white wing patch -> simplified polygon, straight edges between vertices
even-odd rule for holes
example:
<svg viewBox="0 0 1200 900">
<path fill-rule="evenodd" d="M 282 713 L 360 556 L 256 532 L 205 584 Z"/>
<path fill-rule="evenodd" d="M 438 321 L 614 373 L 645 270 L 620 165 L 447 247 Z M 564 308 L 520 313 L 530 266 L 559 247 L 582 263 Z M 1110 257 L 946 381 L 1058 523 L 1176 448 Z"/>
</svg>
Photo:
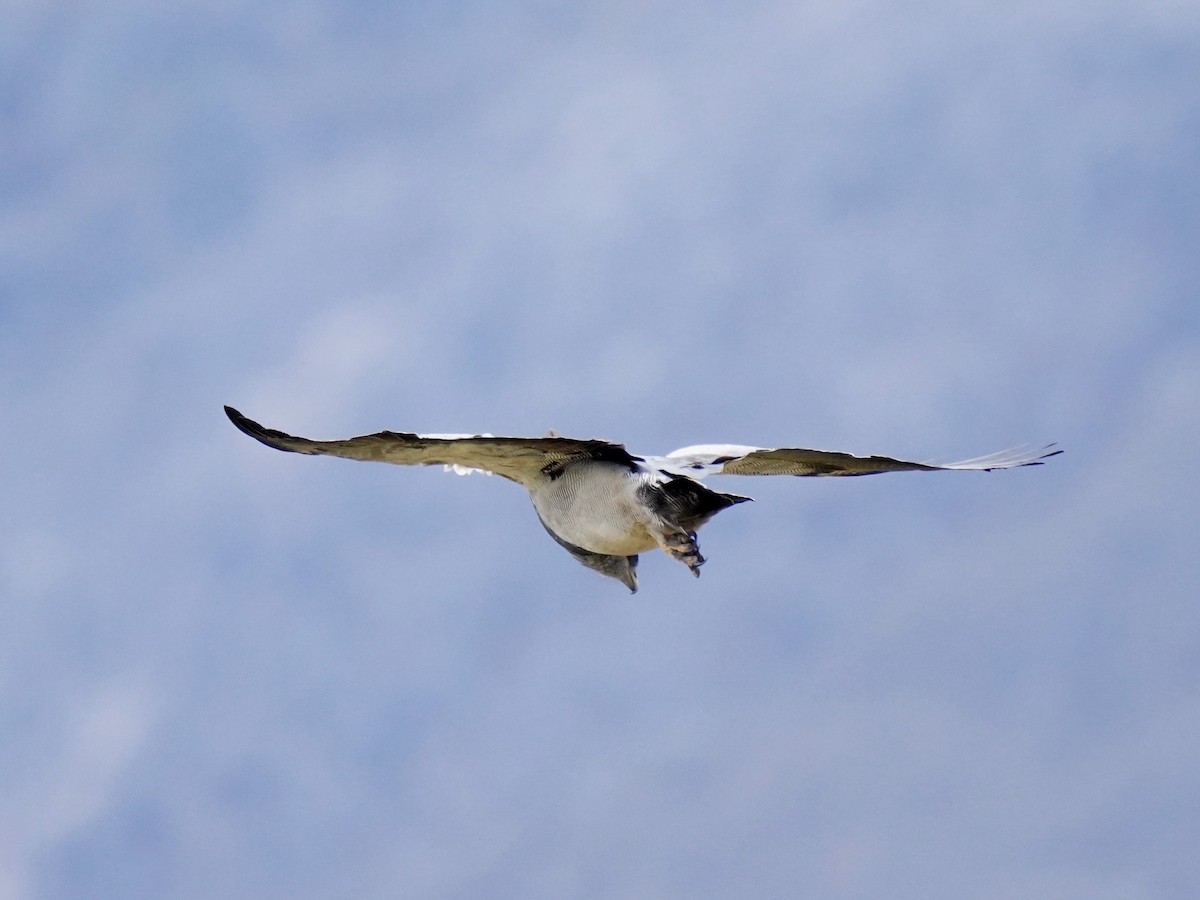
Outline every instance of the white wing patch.
<svg viewBox="0 0 1200 900">
<path fill-rule="evenodd" d="M 743 445 L 717 444 L 689 446 L 672 451 L 664 457 L 645 457 L 645 464 L 648 469 L 655 469 L 700 480 L 711 474 L 718 474 L 723 470 L 725 463 L 737 459 L 741 459 L 762 448 Z"/>
<path fill-rule="evenodd" d="M 490 438 L 495 436 L 489 433 L 479 434 L 435 433 L 418 434 L 417 437 L 441 440 L 453 440 L 474 438 L 479 437 Z M 487 476 L 493 476 L 493 472 L 479 468 L 466 466 L 456 463 L 443 465 L 443 471 L 465 476 L 480 473 Z"/>
<path fill-rule="evenodd" d="M 930 462 L 926 464 L 945 470 L 969 470 L 986 471 L 1020 467 L 1035 464 L 1048 457 L 1060 454 L 1062 450 L 1051 450 L 1055 445 L 1051 444 L 1043 447 L 1033 448 L 1025 445 L 974 458 L 947 463 Z"/>
</svg>

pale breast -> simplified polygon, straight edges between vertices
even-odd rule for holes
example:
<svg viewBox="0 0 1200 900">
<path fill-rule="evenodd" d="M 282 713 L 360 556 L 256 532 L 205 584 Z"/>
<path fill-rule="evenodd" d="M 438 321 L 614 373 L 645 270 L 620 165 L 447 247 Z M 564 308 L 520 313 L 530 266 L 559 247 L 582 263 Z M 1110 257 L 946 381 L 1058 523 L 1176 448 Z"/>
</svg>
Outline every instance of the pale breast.
<svg viewBox="0 0 1200 900">
<path fill-rule="evenodd" d="M 529 490 L 535 507 L 544 524 L 565 541 L 592 552 L 613 555 L 631 555 L 651 550 L 658 545 L 643 525 L 645 515 L 636 501 L 635 492 L 637 478 L 624 466 L 608 462 L 588 461 L 569 465 L 558 478 L 544 482 Z"/>
</svg>

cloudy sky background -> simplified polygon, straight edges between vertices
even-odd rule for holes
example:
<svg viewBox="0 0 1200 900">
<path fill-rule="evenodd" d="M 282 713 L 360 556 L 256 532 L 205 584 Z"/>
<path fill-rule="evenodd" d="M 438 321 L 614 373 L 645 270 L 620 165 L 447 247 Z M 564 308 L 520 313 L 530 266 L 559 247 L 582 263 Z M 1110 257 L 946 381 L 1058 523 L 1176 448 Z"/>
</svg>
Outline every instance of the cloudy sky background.
<svg viewBox="0 0 1200 900">
<path fill-rule="evenodd" d="M 1192 898 L 1200 881 L 1200 626 L 1196 452 L 1200 437 L 1200 7 L 1191 2 L 843 3 L 460 3 L 11 2 L 0 40 L 0 898 L 728 898 Z M 637 596 L 577 565 L 542 532 L 523 492 L 499 480 L 287 456 L 251 443 L 224 420 L 223 402 L 293 434 L 337 438 L 381 429 L 607 436 L 645 453 L 719 440 L 949 459 L 1057 439 L 1068 451 L 1045 467 L 1009 473 L 722 481 L 759 501 L 724 513 L 701 534 L 708 563 L 699 581 L 661 554 L 644 557 Z"/>
</svg>

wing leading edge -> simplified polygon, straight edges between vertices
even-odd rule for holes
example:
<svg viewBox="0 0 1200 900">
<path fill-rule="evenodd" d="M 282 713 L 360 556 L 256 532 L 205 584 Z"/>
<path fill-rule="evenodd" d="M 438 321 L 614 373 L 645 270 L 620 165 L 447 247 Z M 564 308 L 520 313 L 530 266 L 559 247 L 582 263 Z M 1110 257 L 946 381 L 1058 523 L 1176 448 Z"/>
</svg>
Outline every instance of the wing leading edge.
<svg viewBox="0 0 1200 900">
<path fill-rule="evenodd" d="M 263 426 L 226 405 L 225 412 L 234 425 L 245 434 L 272 448 L 283 451 L 403 465 L 442 465 L 459 472 L 478 470 L 497 474 L 523 484 L 553 472 L 556 468 L 579 460 L 604 460 L 632 467 L 640 461 L 628 453 L 623 445 L 600 440 L 585 440 L 557 437 L 528 438 L 481 435 L 429 435 L 387 431 L 340 440 L 323 441 L 294 436 Z"/>
</svg>

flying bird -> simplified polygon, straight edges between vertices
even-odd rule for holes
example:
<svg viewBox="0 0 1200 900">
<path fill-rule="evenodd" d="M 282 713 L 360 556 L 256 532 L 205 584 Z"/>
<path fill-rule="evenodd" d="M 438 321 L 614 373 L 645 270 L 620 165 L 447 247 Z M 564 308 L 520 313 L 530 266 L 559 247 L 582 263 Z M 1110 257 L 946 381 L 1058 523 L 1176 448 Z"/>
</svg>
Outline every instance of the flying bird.
<svg viewBox="0 0 1200 900">
<path fill-rule="evenodd" d="M 767 448 L 721 444 L 688 446 L 661 456 L 633 455 L 621 444 L 598 439 L 574 439 L 551 433 L 544 437 L 499 437 L 483 434 L 422 434 L 386 431 L 342 440 L 318 441 L 266 428 L 227 405 L 224 410 L 238 429 L 267 446 L 284 451 L 404 465 L 440 465 L 461 475 L 480 471 L 512 480 L 528 490 L 539 520 L 551 537 L 580 563 L 637 591 L 638 554 L 658 548 L 682 563 L 698 578 L 705 557 L 700 555 L 696 532 L 718 512 L 753 498 L 711 490 L 700 482 L 708 475 L 854 476 L 899 471 L 988 471 L 1036 465 L 1062 452 L 1049 445 L 1033 452 L 1013 450 L 948 464 L 918 463 L 881 456 L 858 457 L 846 453 L 794 448 Z"/>
</svg>

